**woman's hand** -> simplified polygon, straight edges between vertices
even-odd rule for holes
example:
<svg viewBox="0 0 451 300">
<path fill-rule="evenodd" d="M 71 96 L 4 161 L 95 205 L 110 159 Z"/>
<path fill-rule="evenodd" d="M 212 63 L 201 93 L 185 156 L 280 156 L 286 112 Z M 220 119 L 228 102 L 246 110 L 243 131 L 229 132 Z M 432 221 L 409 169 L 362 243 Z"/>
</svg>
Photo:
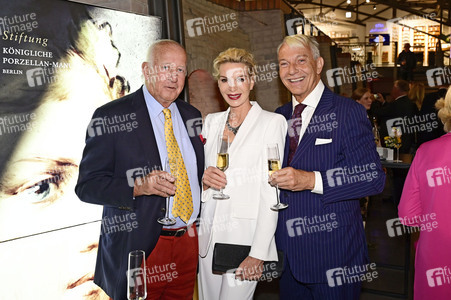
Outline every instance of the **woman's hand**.
<svg viewBox="0 0 451 300">
<path fill-rule="evenodd" d="M 236 279 L 245 280 L 252 280 L 256 281 L 259 280 L 262 275 L 263 269 L 263 265 L 264 261 L 261 260 L 250 256 L 249 256 L 240 264 L 235 273 L 235 277 Z"/>
<path fill-rule="evenodd" d="M 202 178 L 203 186 L 203 190 L 205 190 L 211 187 L 218 190 L 225 187 L 227 183 L 226 177 L 225 173 L 217 168 L 210 166 L 204 171 L 203 180 Z"/>
</svg>

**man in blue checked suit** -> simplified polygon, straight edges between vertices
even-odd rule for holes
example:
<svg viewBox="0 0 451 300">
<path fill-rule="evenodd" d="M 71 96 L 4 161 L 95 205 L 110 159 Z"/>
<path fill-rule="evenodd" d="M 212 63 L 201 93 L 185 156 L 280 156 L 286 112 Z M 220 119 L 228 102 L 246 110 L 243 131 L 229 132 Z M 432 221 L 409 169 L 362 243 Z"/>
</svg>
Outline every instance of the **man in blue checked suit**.
<svg viewBox="0 0 451 300">
<path fill-rule="evenodd" d="M 275 110 L 284 116 L 288 123 L 288 132 L 285 149 L 283 168 L 272 175 L 271 184 L 278 185 L 281 190 L 281 202 L 289 205 L 287 209 L 280 211 L 276 237 L 277 247 L 285 253 L 286 263 L 280 282 L 280 299 L 359 299 L 362 279 L 366 273 L 374 271 L 374 264 L 369 264 L 367 249 L 358 198 L 381 193 L 384 186 L 385 176 L 380 164 L 367 114 L 362 106 L 352 100 L 336 95 L 327 88 L 319 78 L 325 61 L 320 56 L 317 42 L 312 37 L 300 35 L 286 37 L 278 49 L 280 79 L 292 94 L 292 101 Z"/>
</svg>

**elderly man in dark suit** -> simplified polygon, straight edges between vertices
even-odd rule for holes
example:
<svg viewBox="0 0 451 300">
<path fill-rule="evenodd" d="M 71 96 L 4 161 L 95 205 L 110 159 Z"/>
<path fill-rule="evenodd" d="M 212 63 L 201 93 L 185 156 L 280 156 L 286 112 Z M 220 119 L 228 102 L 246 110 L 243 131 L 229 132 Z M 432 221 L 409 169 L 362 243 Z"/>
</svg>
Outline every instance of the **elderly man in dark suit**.
<svg viewBox="0 0 451 300">
<path fill-rule="evenodd" d="M 200 130 L 193 131 L 190 125 L 202 117 L 197 109 L 177 98 L 184 87 L 186 72 L 186 52 L 178 43 L 170 40 L 161 40 L 150 46 L 146 61 L 141 65 L 146 84 L 134 93 L 100 107 L 95 112 L 88 131 L 76 191 L 80 199 L 85 202 L 103 205 L 102 232 L 100 239 L 94 282 L 115 300 L 127 299 L 127 268 L 129 251 L 144 250 L 147 257 L 147 270 L 136 284 L 146 279 L 148 290 L 148 299 L 191 299 L 196 275 L 198 252 L 197 234 L 193 224 L 199 212 L 200 202 L 200 180 L 203 174 L 204 164 L 203 145 L 198 135 Z M 156 221 L 164 216 L 166 208 L 165 198 L 174 195 L 169 204 L 169 215 L 177 222 L 171 226 L 163 226 Z M 177 175 L 177 180 L 166 172 L 160 170 L 166 159 L 176 161 Z M 101 122 L 101 128 L 92 129 Z"/>
<path fill-rule="evenodd" d="M 284 157 L 283 168 L 271 175 L 271 184 L 277 184 L 281 190 L 281 202 L 289 205 L 287 209 L 280 211 L 276 237 L 277 247 L 285 253 L 286 263 L 280 282 L 280 299 L 359 299 L 361 280 L 350 280 L 353 276 L 365 274 L 375 266 L 368 263 L 368 254 L 358 198 L 382 192 L 385 176 L 381 167 L 369 121 L 364 107 L 354 101 L 335 94 L 323 85 L 320 76 L 325 61 L 320 56 L 317 42 L 312 37 L 300 35 L 286 37 L 278 49 L 278 56 L 281 80 L 292 94 L 292 100 L 275 111 L 285 116 L 289 125 Z"/>
</svg>

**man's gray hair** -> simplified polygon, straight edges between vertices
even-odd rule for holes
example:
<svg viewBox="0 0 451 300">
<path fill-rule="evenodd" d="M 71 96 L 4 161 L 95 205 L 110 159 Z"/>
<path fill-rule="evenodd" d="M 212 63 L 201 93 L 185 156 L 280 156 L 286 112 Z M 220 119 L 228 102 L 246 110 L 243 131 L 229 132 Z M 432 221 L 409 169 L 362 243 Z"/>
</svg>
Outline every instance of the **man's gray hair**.
<svg viewBox="0 0 451 300">
<path fill-rule="evenodd" d="M 320 56 L 319 45 L 315 38 L 314 37 L 305 35 L 297 34 L 298 35 L 286 36 L 284 39 L 277 49 L 277 53 L 279 53 L 280 48 L 285 44 L 289 46 L 290 47 L 310 48 L 312 53 L 315 60 L 319 58 Z"/>
</svg>

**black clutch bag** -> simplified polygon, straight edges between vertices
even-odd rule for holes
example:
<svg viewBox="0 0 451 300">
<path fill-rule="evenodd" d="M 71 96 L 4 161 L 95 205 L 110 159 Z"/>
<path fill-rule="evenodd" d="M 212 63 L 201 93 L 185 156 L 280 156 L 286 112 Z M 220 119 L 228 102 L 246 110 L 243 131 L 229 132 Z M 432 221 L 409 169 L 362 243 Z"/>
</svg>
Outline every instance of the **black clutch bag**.
<svg viewBox="0 0 451 300">
<path fill-rule="evenodd" d="M 242 261 L 248 256 L 252 246 L 246 246 L 233 244 L 215 243 L 213 255 L 213 259 L 212 268 L 213 273 L 225 273 L 230 270 L 238 268 Z M 262 278 L 275 278 L 280 277 L 283 270 L 284 256 L 282 252 L 278 250 L 278 261 L 265 261 L 263 267 Z"/>
</svg>

